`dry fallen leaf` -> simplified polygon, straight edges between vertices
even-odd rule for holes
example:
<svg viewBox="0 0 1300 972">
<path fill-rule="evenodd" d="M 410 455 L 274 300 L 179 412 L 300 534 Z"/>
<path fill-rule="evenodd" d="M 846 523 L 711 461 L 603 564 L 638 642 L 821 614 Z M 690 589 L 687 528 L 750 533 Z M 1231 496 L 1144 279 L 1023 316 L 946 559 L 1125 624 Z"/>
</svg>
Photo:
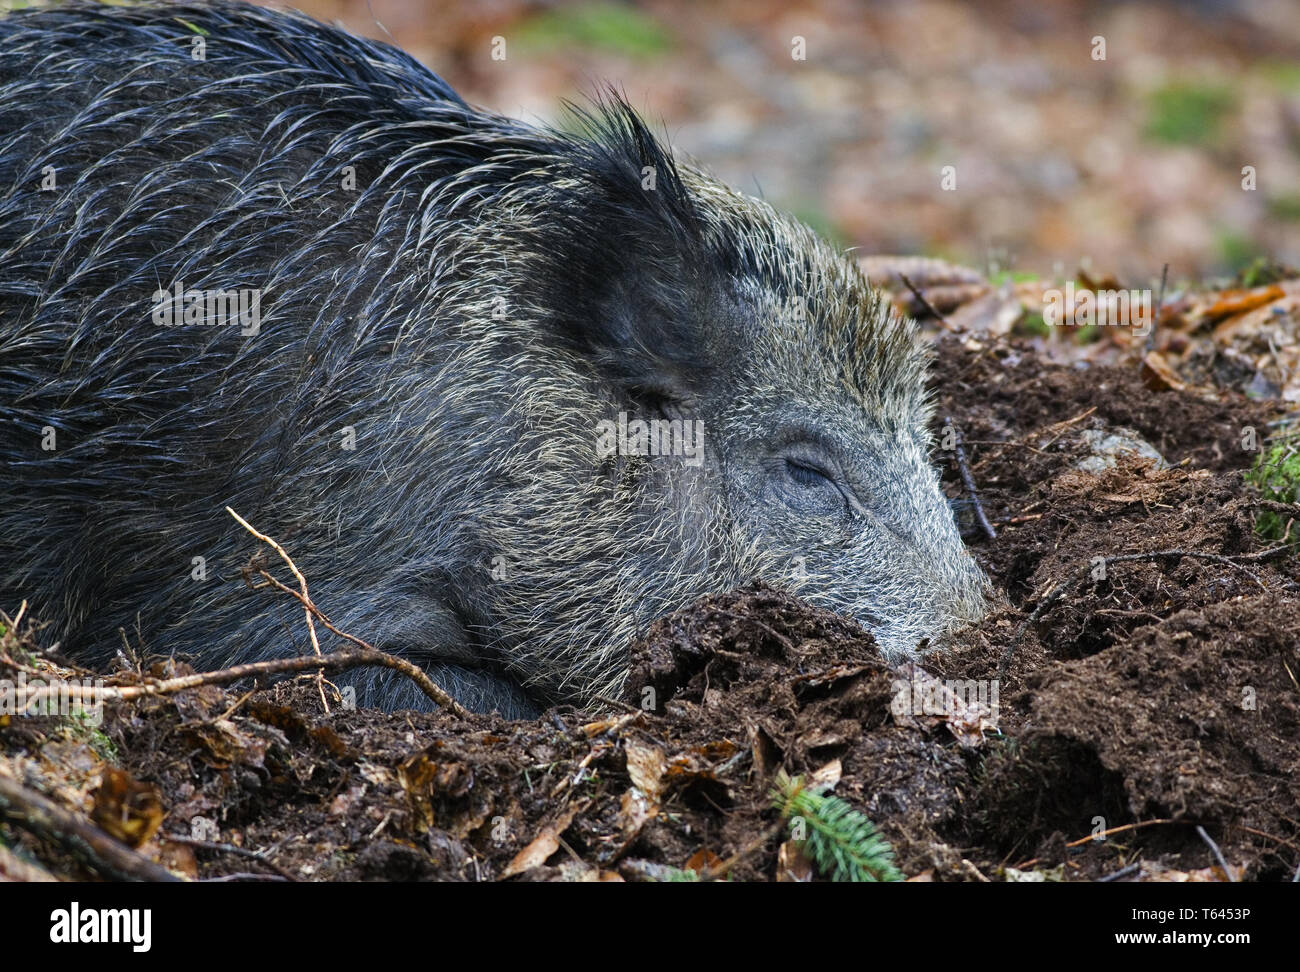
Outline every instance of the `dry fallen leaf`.
<svg viewBox="0 0 1300 972">
<path fill-rule="evenodd" d="M 1018 321 L 1024 316 L 1026 309 L 1020 298 L 1005 286 L 961 307 L 947 317 L 949 324 L 957 331 L 986 332 L 1000 337 L 1010 333 Z"/>
<path fill-rule="evenodd" d="M 777 882 L 812 882 L 814 875 L 813 866 L 799 850 L 797 842 L 791 840 L 783 843 L 779 848 L 776 878 Z"/>
<path fill-rule="evenodd" d="M 1155 391 L 1171 390 L 1180 391 L 1186 390 L 1187 386 L 1161 353 L 1153 351 L 1146 354 L 1143 359 L 1141 369 L 1141 376 L 1145 385 Z"/>
<path fill-rule="evenodd" d="M 231 719 L 222 718 L 204 722 L 189 723 L 182 726 L 180 731 L 203 747 L 203 759 L 215 769 L 225 769 L 237 763 L 255 768 L 263 768 L 270 740 L 266 735 L 256 734 L 243 728 Z"/>
<path fill-rule="evenodd" d="M 955 691 L 953 685 L 930 674 L 913 662 L 897 667 L 898 678 L 894 684 L 895 695 L 890 709 L 896 724 L 909 728 L 944 723 L 962 748 L 973 749 L 983 744 L 985 731 L 997 731 L 997 682 L 987 685 L 961 683 L 962 692 Z M 977 693 L 975 699 L 969 695 L 972 689 Z"/>
<path fill-rule="evenodd" d="M 619 814 L 621 822 L 621 830 L 625 836 L 630 837 L 638 833 L 646 822 L 654 818 L 658 811 L 658 804 L 650 799 L 641 788 L 632 786 L 621 797 Z"/>
<path fill-rule="evenodd" d="M 164 815 L 161 797 L 155 786 L 137 781 L 124 771 L 113 767 L 105 767 L 103 781 L 94 794 L 94 803 L 91 814 L 93 821 L 108 834 L 134 848 L 143 845 L 160 827 Z"/>
<path fill-rule="evenodd" d="M 480 791 L 474 791 L 474 771 L 469 765 L 455 761 L 440 762 L 431 758 L 432 750 L 425 750 L 408 758 L 397 766 L 397 778 L 406 794 L 416 825 L 425 830 L 436 827 L 460 838 L 477 829 L 484 821 L 491 807 L 491 801 Z"/>
<path fill-rule="evenodd" d="M 560 834 L 569 826 L 576 815 L 587 807 L 590 801 L 584 801 L 568 807 L 557 817 L 543 827 L 536 837 L 513 858 L 503 873 L 502 877 L 509 877 L 542 865 L 559 847 Z"/>
<path fill-rule="evenodd" d="M 658 803 L 663 794 L 663 780 L 667 762 L 663 751 L 655 745 L 628 738 L 624 743 L 628 775 L 635 787 L 643 791 L 651 802 Z"/>
<path fill-rule="evenodd" d="M 724 860 L 705 848 L 700 848 L 688 859 L 683 868 L 685 870 L 702 873 L 710 869 L 715 868 L 722 864 Z"/>
<path fill-rule="evenodd" d="M 1273 284 L 1248 290 L 1231 289 L 1203 295 L 1196 303 L 1190 312 L 1194 316 L 1211 321 L 1234 315 L 1241 314 L 1284 297 L 1287 292 L 1281 285 Z"/>
<path fill-rule="evenodd" d="M 842 763 L 838 758 L 829 762 L 812 773 L 809 781 L 810 785 L 820 788 L 827 788 L 834 787 L 842 777 Z"/>
<path fill-rule="evenodd" d="M 1154 862 L 1143 861 L 1139 875 L 1133 879 L 1140 882 L 1206 883 L 1240 882 L 1244 879 L 1246 871 L 1244 866 L 1229 864 L 1230 876 L 1225 876 L 1223 869 L 1217 866 L 1188 871 L 1184 871 L 1166 867 Z"/>
</svg>

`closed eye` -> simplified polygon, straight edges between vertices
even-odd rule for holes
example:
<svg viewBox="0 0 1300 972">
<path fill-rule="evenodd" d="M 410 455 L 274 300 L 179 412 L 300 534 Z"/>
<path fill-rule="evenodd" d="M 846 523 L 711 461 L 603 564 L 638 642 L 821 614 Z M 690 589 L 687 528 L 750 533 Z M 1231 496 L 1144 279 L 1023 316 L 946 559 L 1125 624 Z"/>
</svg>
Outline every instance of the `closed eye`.
<svg viewBox="0 0 1300 972">
<path fill-rule="evenodd" d="M 829 508 L 830 504 L 845 506 L 859 516 L 867 516 L 867 511 L 852 489 L 845 484 L 843 478 L 815 459 L 800 454 L 795 456 L 788 455 L 784 456 L 784 491 L 788 502 L 794 502 L 802 506 L 810 505 Z"/>
<path fill-rule="evenodd" d="M 791 459 L 786 459 L 787 472 L 791 479 L 802 487 L 816 488 L 828 485 L 834 485 L 833 481 L 827 473 L 813 466 Z"/>
</svg>

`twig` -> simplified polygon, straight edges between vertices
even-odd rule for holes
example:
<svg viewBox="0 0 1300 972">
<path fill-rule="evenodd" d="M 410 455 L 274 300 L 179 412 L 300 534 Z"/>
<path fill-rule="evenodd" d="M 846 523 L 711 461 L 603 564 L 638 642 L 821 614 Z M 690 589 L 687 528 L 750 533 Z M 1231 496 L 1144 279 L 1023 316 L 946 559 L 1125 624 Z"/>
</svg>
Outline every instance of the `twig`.
<svg viewBox="0 0 1300 972">
<path fill-rule="evenodd" d="M 1134 862 L 1112 873 L 1098 879 L 1096 883 L 1106 883 L 1115 881 L 1141 870 L 1141 862 Z"/>
<path fill-rule="evenodd" d="M 1218 845 L 1213 841 L 1205 830 L 1200 824 L 1195 827 L 1197 833 L 1208 846 L 1222 869 L 1228 882 L 1232 883 L 1236 883 L 1231 871 Z"/>
<path fill-rule="evenodd" d="M 1145 350 L 1149 352 L 1153 348 L 1166 286 L 1169 266 L 1166 262 L 1162 270 L 1161 280 L 1156 302 L 1153 308 L 1151 327 L 1146 337 L 1146 343 Z"/>
<path fill-rule="evenodd" d="M 1105 830 L 1097 834 L 1093 834 L 1066 844 L 1066 848 L 1073 848 L 1112 834 L 1142 828 L 1153 825 L 1185 823 L 1186 822 L 1165 818 L 1160 818 L 1123 825 Z"/>
<path fill-rule="evenodd" d="M 21 603 L 16 616 L 11 620 L 6 618 L 7 624 L 7 628 L 17 634 L 19 626 L 28 606 L 28 602 L 25 598 Z M 1 612 L 0 617 L 5 617 Z"/>
<path fill-rule="evenodd" d="M 557 784 L 551 794 L 552 799 L 557 798 L 567 787 L 574 786 L 581 782 L 582 777 L 592 762 L 598 757 L 606 754 L 615 748 L 616 743 L 596 743 L 592 747 L 578 764 L 577 770 L 573 775 L 566 774 Z M 638 713 L 618 717 L 624 726 L 627 721 L 639 717 Z M 621 728 L 621 725 L 611 726 L 611 731 Z"/>
<path fill-rule="evenodd" d="M 339 670 L 368 665 L 390 668 L 410 677 L 431 700 L 462 718 L 470 716 L 468 712 L 431 680 L 421 668 L 406 660 L 367 646 L 363 648 L 350 648 L 318 656 L 308 655 L 243 664 L 215 671 L 181 676 L 163 680 L 147 679 L 143 685 L 82 687 L 72 683 L 60 684 L 56 690 L 63 697 L 93 705 L 108 701 L 127 701 L 148 696 L 166 695 L 206 685 L 226 684 L 246 678 L 311 670 Z M 26 708 L 51 692 L 49 687 L 28 689 L 19 696 L 19 708 Z"/>
<path fill-rule="evenodd" d="M 1300 846 L 1294 842 L 1282 837 L 1275 835 L 1246 826 L 1238 824 L 1227 823 L 1226 826 L 1270 840 L 1295 850 L 1300 850 Z"/>
<path fill-rule="evenodd" d="M 1092 406 L 1081 413 L 1069 419 L 1049 425 L 1025 437 L 1030 438 L 1051 433 L 1052 437 L 1040 446 L 1044 450 L 1057 440 L 1066 428 L 1088 417 L 1097 411 L 1097 406 Z"/>
<path fill-rule="evenodd" d="M 301 594 L 300 599 L 304 606 L 306 620 L 314 654 L 320 657 L 321 651 L 313 620 L 313 606 L 308 595 L 307 581 L 282 546 L 272 538 L 259 532 L 230 507 L 226 505 L 225 510 L 253 536 L 272 547 L 280 556 L 299 583 Z M 317 686 L 325 713 L 329 714 L 330 708 L 325 694 L 323 672 L 316 673 Z"/>
<path fill-rule="evenodd" d="M 969 468 L 960 433 L 953 423 L 950 415 L 945 415 L 945 424 L 952 428 L 954 436 L 954 451 L 960 475 L 972 503 L 977 521 L 986 535 L 991 539 L 997 539 L 997 533 L 986 517 L 975 486 L 974 480 Z"/>
<path fill-rule="evenodd" d="M 171 833 L 161 833 L 160 837 L 168 841 L 193 847 L 252 859 L 275 871 L 278 876 L 286 881 L 297 882 L 297 878 L 266 857 L 263 853 L 232 844 L 209 841 Z"/>
<path fill-rule="evenodd" d="M 999 522 L 1005 525 L 1016 525 L 1040 519 L 1047 514 L 1039 513 L 1020 515 L 999 519 Z"/>
<path fill-rule="evenodd" d="M 126 881 L 175 882 L 181 880 L 164 867 L 125 846 L 103 831 L 33 790 L 24 787 L 6 773 L 0 771 L 0 813 L 13 825 L 59 845 L 75 857 L 109 878 Z"/>
<path fill-rule="evenodd" d="M 629 714 L 634 712 L 639 714 L 645 711 L 647 711 L 618 699 L 613 698 L 600 694 L 593 696 L 593 700 L 609 706 L 622 709 Z"/>
<path fill-rule="evenodd" d="M 232 714 L 236 711 L 255 693 L 256 689 L 251 689 L 245 693 L 238 699 L 220 716 L 213 722 L 221 722 L 230 718 Z"/>
<path fill-rule="evenodd" d="M 361 639 L 338 629 L 310 598 L 306 580 L 282 546 L 273 539 L 257 531 L 227 505 L 227 512 L 257 538 L 271 545 L 285 562 L 300 585 L 300 591 L 295 591 L 275 578 L 265 568 L 257 567 L 257 572 L 271 585 L 299 601 L 304 607 L 314 654 L 318 657 L 322 657 L 313 619 L 318 619 L 331 633 L 358 646 L 362 651 L 384 656 L 390 661 L 377 663 L 409 674 L 427 695 L 443 707 L 463 718 L 469 714 L 452 697 L 429 679 L 422 669 L 404 660 L 380 651 Z M 329 705 L 324 695 L 323 667 L 317 674 L 318 686 L 325 711 L 329 713 Z M 347 653 L 335 653 L 336 657 Z"/>
<path fill-rule="evenodd" d="M 945 316 L 932 306 L 924 295 L 905 274 L 900 273 L 899 278 L 911 292 L 925 310 L 950 332 L 956 333 L 960 330 L 949 322 Z"/>
<path fill-rule="evenodd" d="M 310 599 L 286 586 L 261 568 L 256 568 L 266 581 L 283 592 L 305 603 L 308 608 L 331 633 L 356 645 L 363 651 L 381 655 L 409 666 L 409 672 L 424 672 L 420 668 L 379 650 L 363 640 L 337 628 L 330 620 Z M 421 686 L 429 697 L 434 699 L 441 706 L 463 717 L 469 714 L 452 697 L 429 679 L 426 674 Z M 387 668 L 398 666 L 385 664 Z M 408 671 L 406 667 L 397 670 Z M 332 656 L 319 656 L 325 659 Z M 333 653 L 338 656 L 345 653 Z"/>
<path fill-rule="evenodd" d="M 727 875 L 735 866 L 782 832 L 787 822 L 783 819 L 778 821 L 735 853 L 723 861 L 700 872 L 700 878 L 701 882 L 715 881 Z"/>
</svg>

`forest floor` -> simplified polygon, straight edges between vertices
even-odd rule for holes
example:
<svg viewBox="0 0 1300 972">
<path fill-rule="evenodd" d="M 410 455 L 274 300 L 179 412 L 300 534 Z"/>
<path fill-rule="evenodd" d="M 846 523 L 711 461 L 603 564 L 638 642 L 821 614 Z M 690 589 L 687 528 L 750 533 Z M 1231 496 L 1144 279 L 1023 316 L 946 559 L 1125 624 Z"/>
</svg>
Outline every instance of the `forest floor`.
<svg viewBox="0 0 1300 972">
<path fill-rule="evenodd" d="M 772 799 L 780 770 L 840 799 L 875 823 L 908 880 L 1289 880 L 1300 861 L 1300 563 L 1292 539 L 1298 463 L 1291 437 L 1299 280 L 1272 272 L 1228 292 L 1169 289 L 1157 327 L 1044 327 L 1030 310 L 1043 299 L 1038 282 L 945 281 L 943 266 L 902 264 L 923 300 L 875 263 L 866 269 L 936 333 L 936 433 L 942 441 L 949 421 L 965 447 L 940 452 L 949 495 L 970 499 L 963 470 L 974 485 L 991 531 L 982 530 L 969 503 L 968 543 L 1005 598 L 956 648 L 892 669 L 857 624 L 760 585 L 707 598 L 658 621 L 630 651 L 632 671 L 623 700 L 596 711 L 557 707 L 535 721 L 324 707 L 314 676 L 263 685 L 208 686 L 106 704 L 102 719 L 0 714 L 0 878 L 151 875 L 156 864 L 191 879 L 250 873 L 278 880 L 399 879 L 496 880 L 810 879 L 817 875 Z M 59 658 L 32 655 L 22 624 L 0 639 L 0 680 L 83 676 Z M 184 663 L 166 658 L 108 680 L 119 687 L 187 673 Z"/>
</svg>

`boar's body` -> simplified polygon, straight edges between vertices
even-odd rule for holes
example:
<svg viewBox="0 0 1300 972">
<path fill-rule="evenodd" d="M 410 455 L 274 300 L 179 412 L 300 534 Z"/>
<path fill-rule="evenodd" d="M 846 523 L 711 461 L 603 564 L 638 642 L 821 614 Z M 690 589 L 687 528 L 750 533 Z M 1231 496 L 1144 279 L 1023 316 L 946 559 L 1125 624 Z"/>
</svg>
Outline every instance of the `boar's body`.
<svg viewBox="0 0 1300 972">
<path fill-rule="evenodd" d="M 282 596 L 244 589 L 238 572 L 258 544 L 224 512 L 228 505 L 286 546 L 309 580 L 313 597 L 339 627 L 418 662 L 469 706 L 515 714 L 619 691 L 628 640 L 655 618 L 699 595 L 763 577 L 862 620 L 895 657 L 981 611 L 981 575 L 962 547 L 928 458 L 925 355 L 855 268 L 800 225 L 674 161 L 621 102 L 591 109 L 582 136 L 544 131 L 471 108 L 407 55 L 298 17 L 219 3 L 116 8 L 76 5 L 0 18 L 0 608 L 12 612 L 25 597 L 66 652 L 103 665 L 129 631 L 152 649 L 183 652 L 208 665 L 303 651 L 301 611 Z M 702 454 L 640 455 L 635 429 L 622 444 L 618 415 L 703 425 Z M 408 684 L 386 672 L 352 675 L 361 701 L 392 708 L 423 703 Z M 167 294 L 202 291 L 202 304 L 183 296 L 166 318 Z"/>
</svg>

